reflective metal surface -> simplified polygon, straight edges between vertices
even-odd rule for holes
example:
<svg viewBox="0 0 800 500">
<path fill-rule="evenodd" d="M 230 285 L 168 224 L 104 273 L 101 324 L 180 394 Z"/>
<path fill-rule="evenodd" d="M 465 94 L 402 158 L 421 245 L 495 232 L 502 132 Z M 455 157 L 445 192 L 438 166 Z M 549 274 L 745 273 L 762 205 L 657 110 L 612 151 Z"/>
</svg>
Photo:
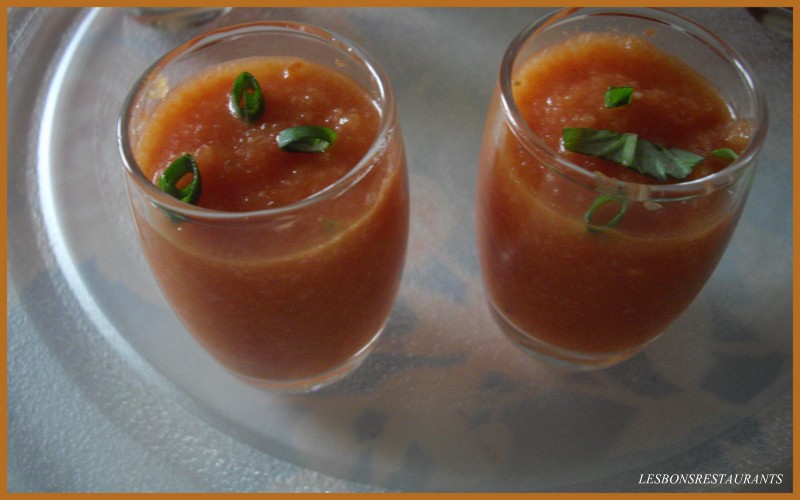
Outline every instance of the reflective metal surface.
<svg viewBox="0 0 800 500">
<path fill-rule="evenodd" d="M 548 9 L 375 9 L 235 9 L 203 25 L 175 31 L 137 22 L 127 10 L 13 9 L 9 12 L 8 96 L 8 487 L 10 491 L 382 491 L 386 490 L 663 491 L 787 491 L 791 488 L 792 276 L 792 89 L 791 42 L 773 35 L 743 9 L 691 9 L 679 11 L 712 28 L 743 54 L 767 90 L 771 129 L 750 199 L 728 252 L 701 296 L 668 332 L 638 357 L 608 370 L 565 372 L 534 361 L 507 342 L 493 322 L 484 301 L 474 248 L 474 193 L 480 133 L 501 55 L 512 37 Z M 113 128 L 125 93 L 148 65 L 173 46 L 211 27 L 255 19 L 289 19 L 315 23 L 353 39 L 379 59 L 394 84 L 409 162 L 412 200 L 411 247 L 400 294 L 385 335 L 370 358 L 350 377 L 316 394 L 278 396 L 243 385 L 218 366 L 192 341 L 160 295 L 140 253 L 125 199 Z M 641 484 L 643 473 L 783 474 L 780 484 Z"/>
</svg>

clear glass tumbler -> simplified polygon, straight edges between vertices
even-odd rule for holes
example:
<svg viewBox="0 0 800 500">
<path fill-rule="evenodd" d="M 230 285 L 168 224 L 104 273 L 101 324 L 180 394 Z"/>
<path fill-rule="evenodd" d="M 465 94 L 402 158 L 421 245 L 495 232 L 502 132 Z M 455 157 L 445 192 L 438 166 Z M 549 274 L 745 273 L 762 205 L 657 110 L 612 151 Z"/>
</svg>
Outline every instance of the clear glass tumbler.
<svg viewBox="0 0 800 500">
<path fill-rule="evenodd" d="M 747 63 L 726 43 L 706 29 L 678 15 L 657 9 L 576 8 L 558 11 L 530 25 L 509 46 L 501 62 L 498 83 L 488 111 L 479 163 L 477 202 L 477 237 L 483 281 L 491 311 L 504 332 L 519 346 L 533 355 L 567 366 L 584 368 L 608 366 L 634 355 L 678 317 L 702 289 L 726 249 L 747 198 L 766 127 L 766 106 Z M 569 115 L 563 111 L 582 98 L 571 83 L 549 87 L 545 112 L 519 102 L 521 70 L 534 59 L 568 40 L 600 33 L 621 36 L 632 33 L 688 64 L 714 87 L 735 121 L 750 131 L 737 157 L 724 167 L 702 178 L 668 182 L 646 182 L 629 178 L 623 180 L 591 169 L 581 163 L 580 155 L 564 150 L 563 136 L 533 132 L 543 120 L 560 120 L 564 127 L 585 127 L 595 116 Z M 666 136 L 663 123 L 687 124 L 693 119 L 687 105 L 673 102 L 671 116 L 644 117 L 651 128 Z M 607 70 L 574 70 L 569 79 L 605 78 Z M 670 71 L 651 61 L 642 71 L 651 72 L 653 80 L 665 79 Z M 653 95 L 635 84 L 632 106 L 643 106 Z M 603 107 L 603 93 L 592 93 L 599 115 L 630 112 Z M 598 67 L 615 58 L 600 54 L 594 59 Z"/>
<path fill-rule="evenodd" d="M 373 57 L 343 37 L 314 26 L 270 21 L 228 27 L 207 33 L 171 51 L 151 67 L 134 86 L 123 108 L 118 127 L 118 139 L 132 212 L 146 258 L 165 297 L 191 333 L 210 354 L 238 377 L 261 387 L 293 391 L 315 390 L 351 372 L 373 347 L 388 318 L 400 283 L 406 250 L 409 220 L 409 200 L 404 150 L 390 82 Z M 259 56 L 297 57 L 325 66 L 351 78 L 367 92 L 379 114 L 379 129 L 367 152 L 342 178 L 300 201 L 273 208 L 242 212 L 214 210 L 184 203 L 158 189 L 136 161 L 144 126 L 170 89 L 208 67 L 237 59 Z"/>
</svg>

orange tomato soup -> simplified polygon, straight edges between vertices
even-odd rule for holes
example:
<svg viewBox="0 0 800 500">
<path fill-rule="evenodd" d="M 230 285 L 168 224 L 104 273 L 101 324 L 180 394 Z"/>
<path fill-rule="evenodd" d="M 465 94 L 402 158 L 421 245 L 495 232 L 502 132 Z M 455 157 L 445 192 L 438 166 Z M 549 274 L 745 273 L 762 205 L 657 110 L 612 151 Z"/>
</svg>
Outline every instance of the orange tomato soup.
<svg viewBox="0 0 800 500">
<path fill-rule="evenodd" d="M 694 200 L 659 204 L 632 201 L 617 227 L 588 231 L 584 215 L 600 193 L 579 185 L 548 166 L 546 158 L 529 153 L 504 123 L 495 128 L 488 126 L 479 175 L 477 216 L 479 249 L 486 290 L 494 308 L 513 328 L 558 349 L 593 356 L 628 352 L 657 335 L 693 300 L 715 268 L 732 233 L 741 205 L 733 205 L 725 192 Z M 725 147 L 741 151 L 748 141 L 749 127 L 732 117 L 725 102 L 704 78 L 678 59 L 661 51 L 643 38 L 630 35 L 590 33 L 582 35 L 542 51 L 524 63 L 512 81 L 514 101 L 528 126 L 551 150 L 588 170 L 626 181 L 648 184 L 658 181 L 607 160 L 565 151 L 561 145 L 562 128 L 581 127 L 638 133 L 644 139 L 670 147 L 688 150 L 707 158 L 696 167 L 690 179 L 701 178 L 724 167 L 727 162 L 709 156 L 712 150 Z M 609 86 L 633 86 L 633 103 L 624 107 L 605 109 L 604 94 Z M 620 206 L 611 202 L 597 213 L 606 221 Z"/>
<path fill-rule="evenodd" d="M 372 341 L 386 321 L 400 282 L 408 229 L 408 198 L 404 157 L 399 136 L 374 158 L 374 164 L 347 182 L 349 187 L 314 204 L 303 202 L 342 180 L 369 152 L 379 132 L 381 116 L 370 96 L 354 81 L 330 69 L 303 59 L 267 57 L 242 59 L 209 68 L 171 90 L 147 119 L 134 153 L 147 176 L 155 180 L 173 160 L 185 153 L 193 154 L 203 180 L 198 206 L 224 212 L 247 212 L 246 216 L 223 226 L 201 215 L 186 222 L 163 216 L 158 209 L 137 217 L 146 255 L 168 300 L 198 340 L 220 361 L 238 375 L 255 380 L 288 381 L 309 378 L 339 368 Z M 297 153 L 280 151 L 275 138 L 282 129 L 302 125 L 328 126 L 338 133 L 334 144 L 324 153 Z M 244 70 L 256 77 L 265 98 L 264 112 L 255 123 L 246 123 L 229 110 L 229 94 L 235 77 Z M 282 208 L 279 214 L 264 214 L 253 211 Z"/>
</svg>

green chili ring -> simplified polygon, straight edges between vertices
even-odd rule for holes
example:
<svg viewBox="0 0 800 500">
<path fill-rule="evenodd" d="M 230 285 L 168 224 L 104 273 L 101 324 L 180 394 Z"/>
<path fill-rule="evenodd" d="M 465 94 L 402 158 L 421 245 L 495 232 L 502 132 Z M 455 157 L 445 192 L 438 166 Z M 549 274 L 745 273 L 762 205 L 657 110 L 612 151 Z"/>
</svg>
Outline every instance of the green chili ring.
<svg viewBox="0 0 800 500">
<path fill-rule="evenodd" d="M 329 148 L 333 143 L 337 136 L 336 132 L 328 127 L 320 126 L 297 126 L 285 129 L 278 134 L 277 141 L 280 149 L 284 151 L 297 152 L 323 152 Z"/>
<path fill-rule="evenodd" d="M 158 186 L 161 190 L 174 197 L 186 203 L 194 204 L 197 200 L 200 194 L 201 188 L 201 184 L 199 168 L 191 154 L 186 153 L 171 163 L 158 179 Z M 181 189 L 177 189 L 177 184 L 184 176 L 190 174 L 193 176 L 191 182 Z"/>
<path fill-rule="evenodd" d="M 594 202 L 584 215 L 584 220 L 586 223 L 589 231 L 595 232 L 602 228 L 607 228 L 616 226 L 621 221 L 625 214 L 627 209 L 628 203 L 626 199 L 608 195 L 600 195 Z M 596 224 L 592 222 L 592 219 L 595 211 L 600 207 L 610 202 L 617 202 L 620 206 L 619 211 L 607 222 L 603 224 Z"/>
<path fill-rule="evenodd" d="M 258 82 L 254 76 L 245 70 L 235 79 L 231 93 L 231 106 L 238 116 L 248 123 L 253 123 L 260 117 L 264 110 L 265 102 L 262 91 Z"/>
</svg>

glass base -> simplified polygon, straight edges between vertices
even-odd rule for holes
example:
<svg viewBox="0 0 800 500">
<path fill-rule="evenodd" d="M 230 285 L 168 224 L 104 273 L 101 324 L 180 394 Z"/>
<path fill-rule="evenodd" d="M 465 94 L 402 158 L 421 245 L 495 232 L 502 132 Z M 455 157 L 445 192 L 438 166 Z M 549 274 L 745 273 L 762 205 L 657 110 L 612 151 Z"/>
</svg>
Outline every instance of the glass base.
<svg viewBox="0 0 800 500">
<path fill-rule="evenodd" d="M 489 308 L 495 321 L 506 336 L 518 347 L 536 359 L 564 368 L 574 370 L 588 370 L 605 368 L 619 363 L 632 357 L 641 351 L 649 342 L 643 344 L 632 349 L 620 352 L 610 353 L 591 353 L 572 351 L 551 345 L 536 338 L 518 328 L 500 312 L 491 299 L 487 297 Z"/>
<path fill-rule="evenodd" d="M 185 30 L 211 21 L 229 12 L 231 7 L 219 8 L 183 8 L 161 7 L 143 7 L 141 8 L 131 8 L 130 13 L 134 19 L 141 23 L 151 25 L 157 28 L 176 32 Z"/>
<path fill-rule="evenodd" d="M 238 379 L 261 389 L 279 392 L 296 393 L 304 393 L 313 392 L 330 385 L 344 378 L 351 373 L 363 362 L 374 347 L 380 337 L 385 325 L 383 326 L 365 346 L 345 362 L 337 367 L 317 375 L 300 379 L 272 380 L 254 378 L 232 372 Z"/>
</svg>

